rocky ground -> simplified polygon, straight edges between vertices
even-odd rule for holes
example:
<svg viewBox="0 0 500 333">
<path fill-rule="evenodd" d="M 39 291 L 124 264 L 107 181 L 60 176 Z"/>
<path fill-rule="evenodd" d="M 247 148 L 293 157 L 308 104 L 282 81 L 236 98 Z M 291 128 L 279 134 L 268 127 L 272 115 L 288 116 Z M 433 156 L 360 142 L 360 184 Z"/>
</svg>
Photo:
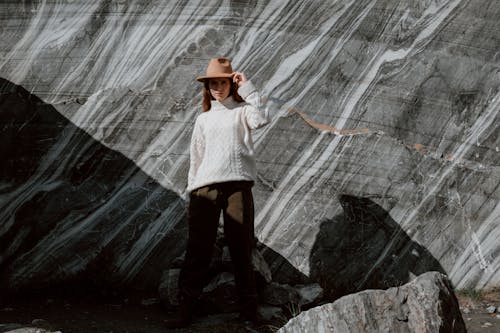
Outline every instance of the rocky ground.
<svg viewBox="0 0 500 333">
<path fill-rule="evenodd" d="M 480 292 L 465 290 L 457 291 L 457 295 L 460 305 L 463 318 L 469 333 L 496 333 L 500 332 L 500 288 L 496 288 L 488 291 Z"/>
<path fill-rule="evenodd" d="M 69 298 L 53 298 L 41 297 L 18 299 L 2 305 L 0 312 L 0 332 L 25 333 L 61 332 L 66 333 L 100 332 L 112 333 L 125 332 L 146 332 L 150 333 L 165 332 L 240 332 L 275 332 L 283 323 L 278 320 L 257 326 L 252 326 L 237 320 L 237 314 L 231 313 L 210 316 L 204 315 L 198 316 L 195 321 L 189 328 L 181 330 L 167 330 L 164 326 L 164 321 L 169 315 L 155 298 L 134 297 L 126 298 L 113 297 L 106 300 L 100 297 L 90 294 Z M 486 292 L 462 291 L 457 292 L 464 320 L 470 333 L 500 333 L 500 288 Z"/>
<path fill-rule="evenodd" d="M 228 332 L 275 332 L 285 321 L 268 322 L 258 326 L 240 321 L 237 313 L 228 313 L 216 315 L 197 315 L 192 325 L 185 329 L 171 330 L 165 328 L 165 320 L 174 314 L 165 310 L 157 298 L 142 298 L 132 299 L 124 298 L 107 301 L 91 295 L 74 298 L 39 298 L 18 300 L 0 308 L 0 332 L 25 333 L 39 333 L 52 332 L 75 333 L 94 332 L 119 333 L 146 332 L 150 333 L 169 332 Z"/>
</svg>

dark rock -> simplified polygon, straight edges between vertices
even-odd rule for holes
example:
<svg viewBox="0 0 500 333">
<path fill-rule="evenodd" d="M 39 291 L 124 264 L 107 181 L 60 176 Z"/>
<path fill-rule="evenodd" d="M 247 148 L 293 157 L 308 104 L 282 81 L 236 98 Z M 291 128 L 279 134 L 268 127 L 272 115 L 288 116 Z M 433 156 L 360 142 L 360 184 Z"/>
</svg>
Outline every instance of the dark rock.
<svg viewBox="0 0 500 333">
<path fill-rule="evenodd" d="M 47 320 L 43 319 L 33 319 L 31 323 L 34 326 L 38 328 L 39 328 L 48 329 L 46 330 L 52 329 L 52 326 Z"/>
<path fill-rule="evenodd" d="M 61 331 L 57 331 L 49 330 L 37 327 L 28 327 L 24 325 L 14 324 L 9 324 L 5 325 L 0 325 L 0 332 L 11 333 L 62 333 Z"/>
<path fill-rule="evenodd" d="M 287 318 L 282 308 L 277 306 L 264 305 L 260 305 L 258 309 L 259 314 L 264 320 L 272 322 L 279 321 L 285 321 L 288 319 Z"/>
<path fill-rule="evenodd" d="M 299 305 L 301 298 L 297 290 L 289 285 L 273 282 L 266 286 L 266 287 L 262 293 L 262 302 L 273 305 L 278 306 L 282 306 L 286 305 L 291 304 Z"/>
<path fill-rule="evenodd" d="M 61 284 L 96 284 L 118 288 L 135 282 L 143 288 L 158 287 L 161 271 L 157 267 L 165 267 L 181 253 L 184 245 L 186 226 L 178 222 L 184 221 L 184 200 L 174 192 L 165 188 L 141 170 L 136 164 L 121 153 L 107 147 L 63 116 L 52 106 L 14 83 L 0 78 L 0 118 L 2 123 L 0 155 L 6 162 L 0 164 L 0 186 L 2 190 L 1 211 L 11 217 L 0 219 L 0 288 L 11 291 L 50 288 L 61 289 Z M 50 246 L 56 238 L 61 241 L 57 247 Z M 142 243 L 147 239 L 147 247 Z"/>
<path fill-rule="evenodd" d="M 298 293 L 300 297 L 300 306 L 308 306 L 315 303 L 319 301 L 323 298 L 324 293 L 323 292 L 323 288 L 317 283 L 312 284 L 304 285 L 298 285 L 294 286 Z"/>
<path fill-rule="evenodd" d="M 159 286 L 159 295 L 160 301 L 168 308 L 176 307 L 179 303 L 177 298 L 178 294 L 178 282 L 180 271 L 179 267 L 178 268 L 170 269 L 164 271 L 162 275 L 161 282 Z"/>
<path fill-rule="evenodd" d="M 272 281 L 284 284 L 294 285 L 299 284 L 303 284 L 312 283 L 311 279 L 301 272 L 296 268 L 285 258 L 277 252 L 271 248 L 262 243 L 258 243 L 257 246 L 258 249 L 268 266 L 272 277 Z"/>
<path fill-rule="evenodd" d="M 272 273 L 267 262 L 266 262 L 264 257 L 261 252 L 257 249 L 255 249 L 252 253 L 252 263 L 255 271 L 261 279 L 267 283 L 270 283 L 272 280 Z"/>
<path fill-rule="evenodd" d="M 147 298 L 149 299 L 144 299 L 141 301 L 141 305 L 144 306 L 150 306 L 158 304 L 161 301 L 157 298 Z"/>
<path fill-rule="evenodd" d="M 211 314 L 236 312 L 238 311 L 237 296 L 233 274 L 229 272 L 222 272 L 214 277 L 204 289 L 202 294 L 200 297 L 200 307 L 202 312 Z"/>
<path fill-rule="evenodd" d="M 23 327 L 23 325 L 15 323 L 2 323 L 4 324 L 0 324 L 0 332 L 6 332 L 15 330 L 24 328 Z"/>
</svg>

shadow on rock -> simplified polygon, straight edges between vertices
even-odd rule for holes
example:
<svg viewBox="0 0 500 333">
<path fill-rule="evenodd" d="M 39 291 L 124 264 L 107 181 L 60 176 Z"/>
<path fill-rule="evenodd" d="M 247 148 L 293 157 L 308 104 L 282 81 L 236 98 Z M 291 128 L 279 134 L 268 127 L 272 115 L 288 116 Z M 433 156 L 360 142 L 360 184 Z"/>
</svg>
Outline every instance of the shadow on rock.
<svg viewBox="0 0 500 333">
<path fill-rule="evenodd" d="M 343 214 L 322 222 L 310 255 L 311 277 L 318 282 L 324 290 L 326 300 L 334 300 L 342 296 L 366 289 L 383 289 L 400 286 L 410 281 L 416 276 L 428 271 L 445 272 L 437 260 L 423 247 L 411 239 L 383 208 L 368 198 L 358 197 L 347 195 L 341 195 L 339 199 L 343 209 Z"/>
<path fill-rule="evenodd" d="M 155 290 L 161 277 L 160 267 L 165 267 L 182 252 L 186 233 L 185 223 L 178 223 L 184 219 L 185 203 L 176 193 L 165 188 L 146 174 L 132 161 L 119 152 L 110 149 L 65 118 L 53 107 L 14 83 L 0 78 L 0 155 L 2 159 L 0 166 L 0 280 L 2 290 L 7 293 L 53 288 L 60 291 L 63 284 L 82 284 L 100 285 L 104 289 L 132 285 L 136 288 Z"/>
</svg>

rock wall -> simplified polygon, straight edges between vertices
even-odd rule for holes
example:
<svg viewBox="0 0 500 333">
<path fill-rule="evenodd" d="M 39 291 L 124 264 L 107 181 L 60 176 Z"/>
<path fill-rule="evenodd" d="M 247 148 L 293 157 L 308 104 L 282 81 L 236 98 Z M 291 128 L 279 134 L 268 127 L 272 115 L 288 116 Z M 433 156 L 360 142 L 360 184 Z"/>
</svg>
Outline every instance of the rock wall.
<svg viewBox="0 0 500 333">
<path fill-rule="evenodd" d="M 282 258 L 307 277 L 316 272 L 311 253 L 324 239 L 322 226 L 343 214 L 340 196 L 369 200 L 388 215 L 392 230 L 375 223 L 370 230 L 384 234 L 371 257 L 372 268 L 378 268 L 398 242 L 399 255 L 391 257 L 392 265 L 407 267 L 406 277 L 416 273 L 405 262 L 416 246 L 441 265 L 455 286 L 481 288 L 500 284 L 499 132 L 498 128 L 500 67 L 499 58 L 500 4 L 486 0 L 424 0 L 404 2 L 390 0 L 288 1 L 235 0 L 231 1 L 48 1 L 0 2 L 0 76 L 3 80 L 1 111 L 3 169 L 0 184 L 0 271 L 6 287 L 61 281 L 88 271 L 97 257 L 107 257 L 103 264 L 116 280 L 145 282 L 149 272 L 162 270 L 180 250 L 183 238 L 173 232 L 182 227 L 190 134 L 195 117 L 200 111 L 200 86 L 193 79 L 203 72 L 210 57 L 220 55 L 232 57 L 235 68 L 246 73 L 260 89 L 272 117 L 271 124 L 255 133 L 259 174 L 254 191 L 256 202 L 256 230 L 259 240 L 277 255 L 268 257 L 271 266 Z M 32 114 L 5 103 L 21 88 L 21 98 L 36 95 L 46 106 Z M 87 163 L 89 184 L 71 185 L 78 163 Z M 341 242 L 341 229 L 329 229 Z M 154 285 L 160 275 L 155 273 L 149 282 Z M 51 113 L 48 119 L 34 115 Z M 368 266 L 365 277 L 374 271 Z M 27 132 L 24 124 L 33 124 Z"/>
<path fill-rule="evenodd" d="M 4 161 L 0 166 L 2 199 L 0 246 L 1 289 L 31 289 L 50 288 L 62 282 L 72 285 L 93 284 L 118 287 L 122 284 L 156 284 L 162 273 L 157 267 L 165 267 L 183 251 L 186 228 L 184 221 L 185 205 L 183 200 L 174 192 L 163 187 L 122 154 L 105 146 L 73 124 L 50 105 L 45 103 L 22 88 L 0 78 L 0 117 L 4 121 L 0 138 L 2 142 L 1 152 Z"/>
</svg>

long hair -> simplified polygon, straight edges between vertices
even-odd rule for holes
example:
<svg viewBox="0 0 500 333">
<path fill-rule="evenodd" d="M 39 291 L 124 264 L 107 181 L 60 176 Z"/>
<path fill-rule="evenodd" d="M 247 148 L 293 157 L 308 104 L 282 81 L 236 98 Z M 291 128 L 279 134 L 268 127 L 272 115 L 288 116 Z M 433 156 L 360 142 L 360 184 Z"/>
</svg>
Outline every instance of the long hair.
<svg viewBox="0 0 500 333">
<path fill-rule="evenodd" d="M 210 94 L 209 83 L 209 79 L 205 79 L 203 83 L 202 94 L 203 95 L 202 106 L 203 112 L 206 112 L 210 110 L 211 106 L 211 101 L 216 99 Z M 230 91 L 228 95 L 233 97 L 235 101 L 240 102 L 244 102 L 244 99 L 239 95 L 237 91 L 238 89 L 238 84 L 232 81 Z"/>
</svg>

